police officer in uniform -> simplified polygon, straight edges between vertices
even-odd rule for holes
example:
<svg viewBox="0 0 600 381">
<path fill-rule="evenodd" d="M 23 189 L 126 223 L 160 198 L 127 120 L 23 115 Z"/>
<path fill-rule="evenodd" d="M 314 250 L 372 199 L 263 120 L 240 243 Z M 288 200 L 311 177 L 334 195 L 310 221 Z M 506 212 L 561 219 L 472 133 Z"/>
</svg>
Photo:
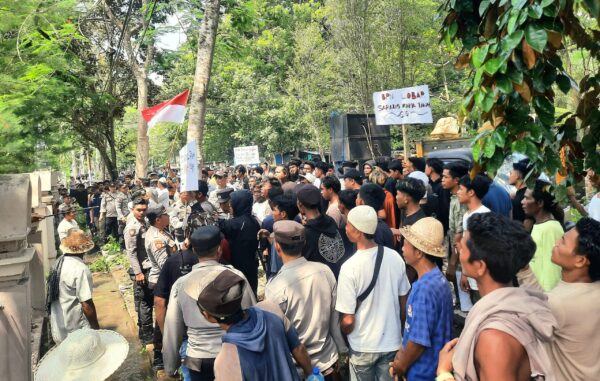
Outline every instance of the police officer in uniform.
<svg viewBox="0 0 600 381">
<path fill-rule="evenodd" d="M 105 220 L 105 235 L 108 239 L 108 235 L 112 235 L 115 240 L 118 240 L 118 224 L 117 203 L 118 195 L 116 192 L 116 184 L 110 182 L 109 187 L 109 192 L 103 194 L 100 209 L 100 221 Z"/>
<path fill-rule="evenodd" d="M 131 200 L 128 186 L 125 184 L 121 184 L 119 189 L 120 191 L 118 194 L 116 202 L 116 209 L 118 221 L 118 227 L 119 241 L 123 250 L 124 248 L 125 231 L 124 229 L 128 221 L 127 217 L 130 213 L 130 208 L 129 210 L 128 204 Z"/>
<path fill-rule="evenodd" d="M 192 207 L 195 203 L 193 192 L 185 191 L 180 193 L 179 201 L 175 202 L 169 213 L 171 230 L 176 238 L 177 242 L 182 243 L 185 238 L 184 233 L 187 227 L 188 218 L 192 212 Z"/>
<path fill-rule="evenodd" d="M 231 267 L 219 263 L 221 252 L 221 232 L 217 226 L 204 226 L 195 230 L 190 238 L 192 251 L 198 258 L 198 264 L 194 265 L 191 272 L 177 279 L 173 285 L 168 304 L 164 327 L 163 353 L 165 360 L 165 372 L 173 376 L 182 363 L 180 355 L 180 350 L 183 340 L 187 335 L 187 343 L 183 363 L 189 370 L 192 380 L 214 380 L 214 361 L 221 348 L 221 339 L 225 332 L 213 323 L 208 322 L 198 309 L 197 300 L 200 292 L 223 271 L 230 270 L 245 279 L 243 273 Z M 256 301 L 250 285 L 245 281 L 242 305 L 245 309 L 255 304 Z"/>
<path fill-rule="evenodd" d="M 147 256 L 151 264 L 151 268 L 148 277 L 148 286 L 150 290 L 154 290 L 163 266 L 170 255 L 174 253 L 176 249 L 176 243 L 172 236 L 168 233 L 167 228 L 169 227 L 170 217 L 163 205 L 158 204 L 147 212 L 147 218 L 150 225 L 146 234 L 145 241 L 145 245 Z M 154 326 L 153 337 L 154 350 L 153 369 L 158 370 L 163 369 L 162 351 L 162 335 L 158 323 Z"/>
<path fill-rule="evenodd" d="M 227 220 L 231 219 L 231 209 L 229 204 L 230 200 L 230 196 L 233 191 L 233 188 L 226 188 L 222 189 L 216 190 L 217 194 L 217 198 L 219 205 L 218 212 L 219 220 Z"/>
<path fill-rule="evenodd" d="M 148 287 L 148 280 L 151 264 L 147 257 L 145 246 L 145 236 L 147 228 L 145 218 L 147 207 L 147 203 L 145 199 L 141 197 L 137 197 L 133 202 L 132 212 L 129 216 L 127 225 L 125 227 L 124 239 L 127 256 L 131 267 L 130 274 L 134 279 L 134 300 L 136 311 L 138 315 L 138 334 L 141 342 L 145 345 L 152 342 L 153 334 L 152 313 L 153 301 L 152 292 Z"/>
</svg>

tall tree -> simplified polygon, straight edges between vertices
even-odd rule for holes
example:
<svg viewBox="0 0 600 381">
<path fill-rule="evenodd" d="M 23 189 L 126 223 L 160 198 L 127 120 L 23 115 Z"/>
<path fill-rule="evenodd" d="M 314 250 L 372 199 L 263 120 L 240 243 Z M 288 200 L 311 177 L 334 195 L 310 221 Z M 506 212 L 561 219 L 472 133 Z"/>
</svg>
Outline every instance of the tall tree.
<svg viewBox="0 0 600 381">
<path fill-rule="evenodd" d="M 102 0 L 102 9 L 112 26 L 113 30 L 119 32 L 119 39 L 114 49 L 118 59 L 122 54 L 135 79 L 137 90 L 137 101 L 138 115 L 136 161 L 135 169 L 137 177 L 145 177 L 147 173 L 149 150 L 149 140 L 147 134 L 147 124 L 140 112 L 148 107 L 150 66 L 155 58 L 156 49 L 155 45 L 156 39 L 156 33 L 152 21 L 156 22 L 158 17 L 157 7 L 158 1 L 154 0 L 129 1 L 127 5 L 116 1 Z M 119 50 L 123 47 L 124 51 Z"/>
<path fill-rule="evenodd" d="M 203 146 L 204 129 L 207 104 L 208 89 L 212 65 L 215 43 L 219 21 L 220 13 L 220 0 L 206 0 L 204 16 L 202 20 L 198 34 L 198 45 L 196 67 L 195 71 L 193 89 L 191 98 L 187 137 L 188 142 L 195 141 L 197 146 L 197 156 L 201 167 L 204 161 Z"/>
</svg>

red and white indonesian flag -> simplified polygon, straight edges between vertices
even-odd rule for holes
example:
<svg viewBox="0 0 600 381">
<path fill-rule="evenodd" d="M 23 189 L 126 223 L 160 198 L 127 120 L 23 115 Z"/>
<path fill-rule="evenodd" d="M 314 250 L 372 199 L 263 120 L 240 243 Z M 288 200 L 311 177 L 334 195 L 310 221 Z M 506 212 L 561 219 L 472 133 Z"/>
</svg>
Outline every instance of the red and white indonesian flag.
<svg viewBox="0 0 600 381">
<path fill-rule="evenodd" d="M 148 122 L 148 132 L 159 122 L 183 123 L 185 118 L 187 101 L 188 99 L 189 91 L 187 90 L 169 100 L 147 109 L 143 110 L 142 113 L 143 118 Z"/>
</svg>

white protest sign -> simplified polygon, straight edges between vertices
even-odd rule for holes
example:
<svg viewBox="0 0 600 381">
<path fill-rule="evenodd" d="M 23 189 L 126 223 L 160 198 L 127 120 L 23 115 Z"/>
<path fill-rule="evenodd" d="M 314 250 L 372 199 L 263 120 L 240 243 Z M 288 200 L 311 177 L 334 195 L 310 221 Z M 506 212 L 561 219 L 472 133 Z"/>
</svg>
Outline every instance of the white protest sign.
<svg viewBox="0 0 600 381">
<path fill-rule="evenodd" d="M 234 150 L 234 162 L 236 166 L 240 164 L 245 165 L 252 164 L 256 164 L 260 163 L 259 153 L 258 146 L 254 145 L 255 146 L 235 147 Z"/>
<path fill-rule="evenodd" d="M 394 90 L 377 92 L 373 93 L 373 99 L 376 121 L 377 125 L 423 124 L 433 122 L 430 104 L 429 90 L 427 85 L 418 86 Z"/>
<path fill-rule="evenodd" d="M 180 163 L 180 192 L 187 191 L 194 191 L 198 190 L 198 163 L 197 158 L 196 143 L 195 141 L 191 141 L 182 148 L 179 153 Z"/>
</svg>

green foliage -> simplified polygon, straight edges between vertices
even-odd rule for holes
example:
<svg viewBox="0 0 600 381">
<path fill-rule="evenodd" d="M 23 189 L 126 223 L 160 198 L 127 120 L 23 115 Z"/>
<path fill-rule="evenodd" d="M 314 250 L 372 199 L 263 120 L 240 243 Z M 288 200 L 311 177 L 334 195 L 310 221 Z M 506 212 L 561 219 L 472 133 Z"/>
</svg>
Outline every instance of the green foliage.
<svg viewBox="0 0 600 381">
<path fill-rule="evenodd" d="M 568 42 L 585 51 L 585 56 L 597 62 L 600 52 L 594 42 L 598 39 L 597 1 L 534 0 L 482 1 L 476 11 L 468 0 L 447 0 L 442 8 L 446 15 L 442 28 L 443 38 L 448 42 L 461 41 L 463 50 L 458 62 L 470 61 L 471 69 L 475 72 L 464 105 L 463 114 L 483 124 L 487 122 L 494 134 L 476 137 L 475 147 L 480 164 L 491 172 L 497 171 L 503 157 L 512 152 L 524 153 L 531 159 L 537 173 L 545 172 L 553 176 L 559 171 L 570 183 L 576 180 L 585 166 L 600 170 L 600 158 L 597 152 L 597 144 L 600 137 L 600 114 L 598 110 L 600 89 L 600 72 L 596 64 L 595 71 L 582 75 L 577 89 L 571 75 L 579 75 L 573 69 L 570 55 L 564 51 Z M 555 88 L 566 94 L 578 90 L 580 98 L 568 114 L 557 112 Z M 590 14 L 574 11 L 579 4 Z M 562 164 L 558 153 L 563 152 L 564 160 Z M 564 182 L 558 189 L 559 193 L 564 190 Z"/>
<path fill-rule="evenodd" d="M 110 272 L 114 267 L 119 266 L 123 268 L 129 268 L 129 263 L 125 254 L 121 251 L 119 242 L 111 236 L 109 236 L 107 243 L 102 246 L 102 254 L 97 256 L 93 262 L 88 266 L 92 272 Z"/>
</svg>

